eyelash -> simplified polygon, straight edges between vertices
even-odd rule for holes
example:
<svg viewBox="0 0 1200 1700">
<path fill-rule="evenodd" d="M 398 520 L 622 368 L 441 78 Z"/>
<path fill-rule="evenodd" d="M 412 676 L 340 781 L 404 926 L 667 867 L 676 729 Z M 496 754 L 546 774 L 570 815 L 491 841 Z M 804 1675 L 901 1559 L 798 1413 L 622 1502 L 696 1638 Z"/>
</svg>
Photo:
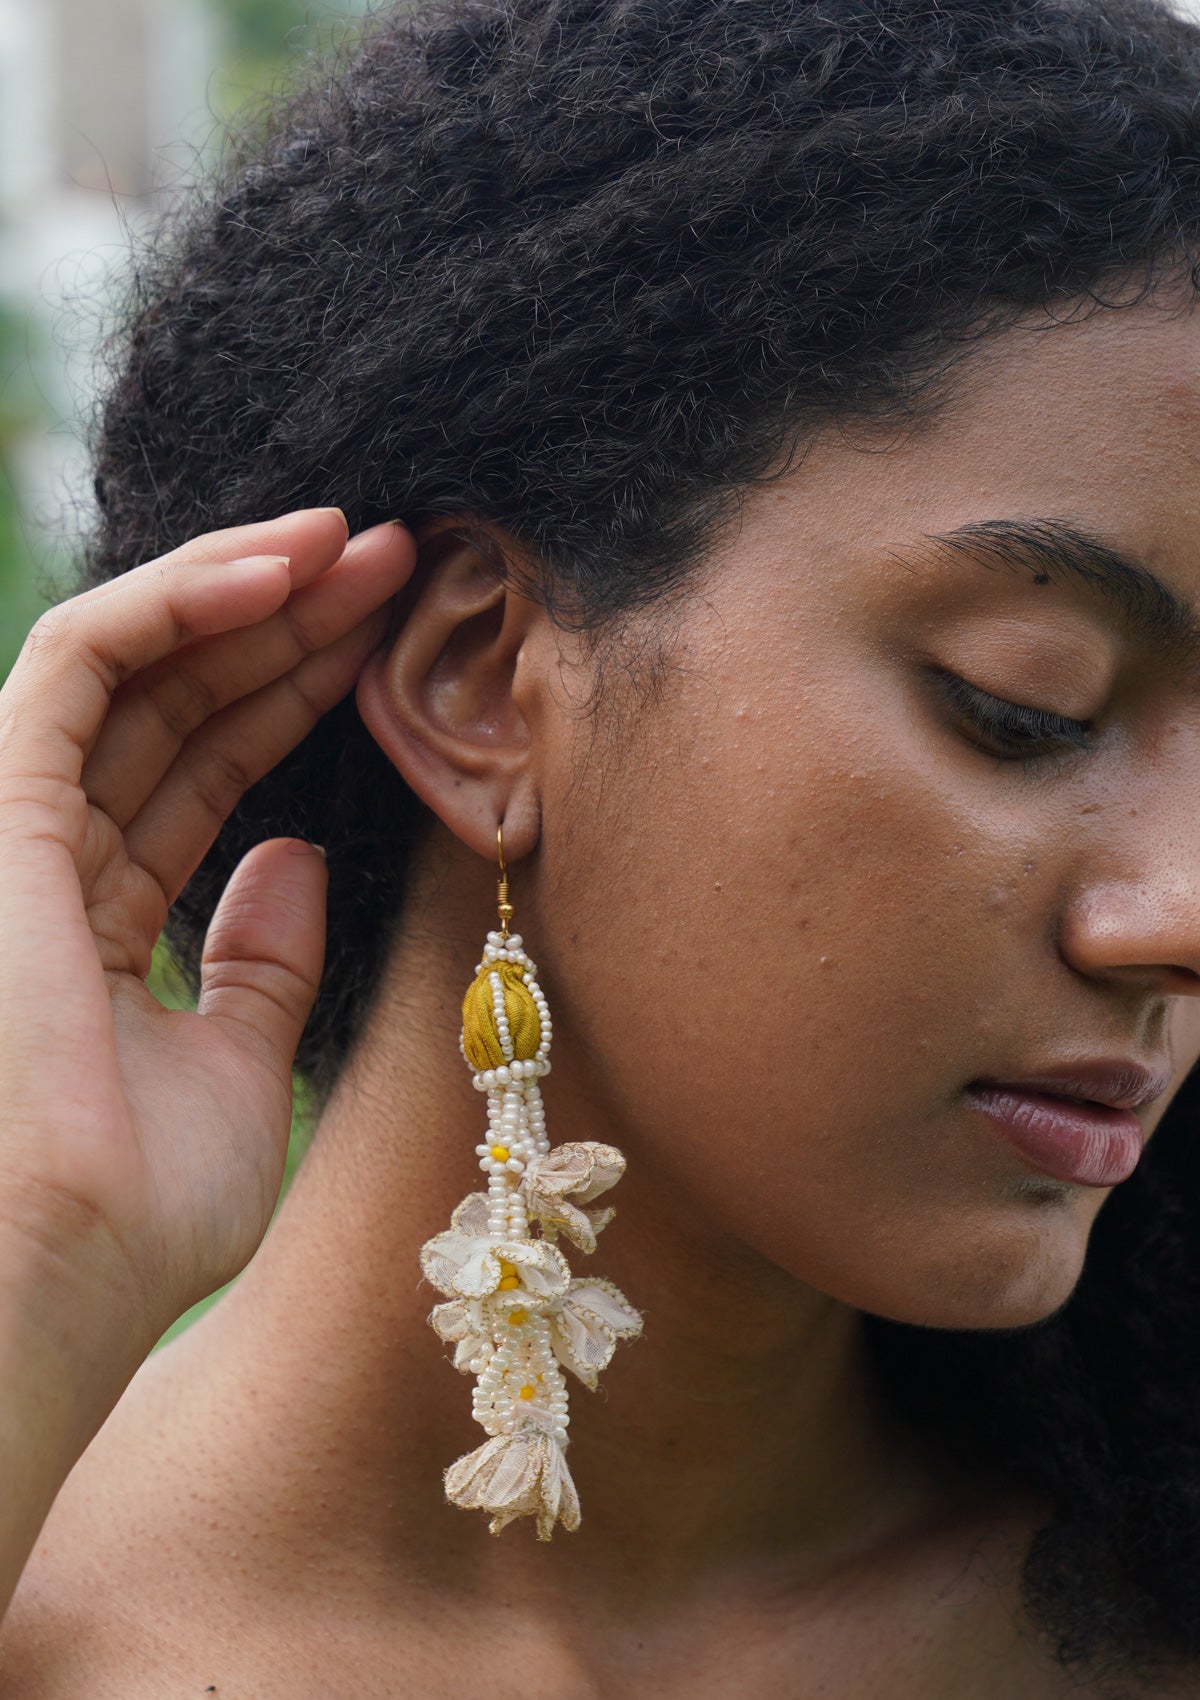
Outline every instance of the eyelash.
<svg viewBox="0 0 1200 1700">
<path fill-rule="evenodd" d="M 943 691 L 953 708 L 1002 749 L 986 750 L 1003 761 L 1017 760 L 1024 763 L 1061 757 L 1071 751 L 1090 748 L 1093 741 L 1091 723 L 1032 708 L 991 695 L 950 671 L 939 669 L 934 671 Z"/>
</svg>

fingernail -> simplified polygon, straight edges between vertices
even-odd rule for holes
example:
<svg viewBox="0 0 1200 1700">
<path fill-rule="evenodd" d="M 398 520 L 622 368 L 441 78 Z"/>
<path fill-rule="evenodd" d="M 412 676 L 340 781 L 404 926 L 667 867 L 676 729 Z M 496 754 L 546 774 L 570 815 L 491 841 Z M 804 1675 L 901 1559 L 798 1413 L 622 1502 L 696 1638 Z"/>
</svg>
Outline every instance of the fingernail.
<svg viewBox="0 0 1200 1700">
<path fill-rule="evenodd" d="M 327 513 L 339 515 L 349 532 L 349 526 L 344 511 L 338 506 L 317 506 L 316 507 L 293 510 L 289 513 L 279 517 L 286 518 L 297 517 L 301 515 Z"/>
<path fill-rule="evenodd" d="M 354 542 L 379 532 L 394 529 L 406 529 L 402 520 L 387 520 L 371 526 L 355 535 Z"/>
</svg>

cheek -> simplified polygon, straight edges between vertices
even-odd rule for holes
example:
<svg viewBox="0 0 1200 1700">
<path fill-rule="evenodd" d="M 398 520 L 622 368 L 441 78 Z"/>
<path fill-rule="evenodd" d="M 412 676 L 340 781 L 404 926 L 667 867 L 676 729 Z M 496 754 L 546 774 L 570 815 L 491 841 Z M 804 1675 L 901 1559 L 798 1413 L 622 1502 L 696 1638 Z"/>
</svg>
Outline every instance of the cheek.
<svg viewBox="0 0 1200 1700">
<path fill-rule="evenodd" d="M 901 713 L 852 728 L 792 693 L 756 691 L 753 706 L 733 700 L 717 735 L 711 715 L 680 713 L 645 741 L 649 751 L 574 808 L 585 824 L 569 849 L 547 838 L 546 853 L 568 873 L 560 893 L 572 923 L 555 967 L 564 1050 L 581 1033 L 593 1075 L 580 1090 L 607 1106 L 633 1165 L 644 1160 L 716 1228 L 737 1235 L 801 1278 L 866 1309 L 946 1325 L 1013 1325 L 1053 1310 L 1076 1279 L 1096 1198 L 1039 1211 L 1030 1206 L 1027 1174 L 960 1098 L 963 1086 L 1042 1042 L 1019 1012 L 1045 937 L 1044 855 L 1007 825 L 986 830 L 930 763 L 930 745 Z"/>
</svg>

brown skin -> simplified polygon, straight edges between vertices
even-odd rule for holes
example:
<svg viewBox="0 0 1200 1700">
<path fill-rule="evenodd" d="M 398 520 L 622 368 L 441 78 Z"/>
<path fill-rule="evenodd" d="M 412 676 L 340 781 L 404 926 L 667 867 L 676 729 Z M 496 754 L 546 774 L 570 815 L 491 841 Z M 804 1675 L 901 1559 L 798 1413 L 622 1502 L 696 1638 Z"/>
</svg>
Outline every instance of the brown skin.
<svg viewBox="0 0 1200 1700">
<path fill-rule="evenodd" d="M 223 1303 L 142 1370 L 56 1503 L 2 1636 L 8 1698 L 181 1694 L 489 1694 L 489 1660 L 524 1700 L 587 1700 L 617 1692 L 951 1700 L 1089 1693 L 1055 1670 L 1016 1605 L 1016 1563 L 1041 1509 L 957 1477 L 892 1424 L 865 1376 L 860 1311 L 955 1328 L 1013 1327 L 1049 1315 L 1073 1290 L 1105 1191 L 1045 1181 L 962 1098 L 968 1080 L 1030 1073 L 1075 1056 L 1172 1057 L 1172 1090 L 1138 1114 L 1149 1133 L 1200 1050 L 1200 699 L 1194 678 L 1133 647 L 1084 593 L 930 553 L 922 536 L 984 518 L 1064 516 L 1100 532 L 1200 604 L 1200 320 L 1150 303 L 1071 326 L 1009 332 L 975 356 L 940 414 L 884 449 L 830 434 L 797 471 L 752 493 L 670 628 L 662 689 L 642 704 L 617 687 L 589 720 L 587 661 L 532 602 L 495 587 L 449 522 L 424 529 L 408 617 L 361 668 L 357 700 L 370 731 L 436 815 L 383 989 L 299 1177 L 255 1260 Z M 517 919 L 555 1014 L 554 1070 L 544 1089 L 551 1137 L 614 1141 L 630 1162 L 592 1266 L 645 1309 L 645 1339 L 619 1350 L 597 1397 L 575 1390 L 570 1460 L 583 1501 L 583 1529 L 539 1546 L 526 1523 L 490 1540 L 481 1518 L 442 1503 L 440 1470 L 476 1442 L 467 1389 L 424 1320 L 435 1296 L 418 1282 L 415 1251 L 474 1185 L 481 1105 L 456 1048 L 459 1002 L 494 914 L 494 826 L 503 817 Z M 988 757 L 928 683 L 931 660 L 997 695 L 1115 728 L 1094 750 L 1026 769 Z M 319 919 L 322 874 L 302 857 L 296 906 Z"/>
</svg>

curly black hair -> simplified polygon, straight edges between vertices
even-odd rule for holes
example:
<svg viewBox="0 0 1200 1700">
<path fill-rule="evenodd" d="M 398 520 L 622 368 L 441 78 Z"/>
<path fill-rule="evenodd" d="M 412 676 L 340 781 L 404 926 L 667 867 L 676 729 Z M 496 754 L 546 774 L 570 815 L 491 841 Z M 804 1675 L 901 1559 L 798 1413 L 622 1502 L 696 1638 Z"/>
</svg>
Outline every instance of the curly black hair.
<svg viewBox="0 0 1200 1700">
<path fill-rule="evenodd" d="M 520 541 L 538 567 L 527 591 L 598 644 L 629 609 L 664 605 L 687 582 L 741 495 L 827 423 L 917 417 L 972 348 L 1034 309 L 1074 315 L 1134 302 L 1169 273 L 1197 293 L 1199 31 L 1149 0 L 436 0 L 375 15 L 350 55 L 317 70 L 177 219 L 135 275 L 94 440 L 98 515 L 76 586 L 100 582 L 201 532 L 306 505 L 339 503 L 355 528 L 390 518 L 477 514 Z M 877 1368 L 894 1406 L 944 1449 L 1039 1491 L 1054 1510 L 1026 1557 L 1024 1598 L 1065 1664 L 1139 1673 L 1200 1662 L 1200 1153 L 1192 1082 L 1178 1094 L 1136 1173 L 1105 1203 L 1076 1292 L 1053 1318 L 1025 1330 L 957 1334 L 868 1319 Z M 246 797 L 174 908 L 168 935 L 194 985 L 205 928 L 232 868 L 258 838 L 292 833 L 328 847 L 331 875 L 327 971 L 297 1059 L 319 1100 L 327 1093 L 369 1006 L 403 901 L 406 860 L 429 818 L 361 725 L 351 696 Z"/>
</svg>

